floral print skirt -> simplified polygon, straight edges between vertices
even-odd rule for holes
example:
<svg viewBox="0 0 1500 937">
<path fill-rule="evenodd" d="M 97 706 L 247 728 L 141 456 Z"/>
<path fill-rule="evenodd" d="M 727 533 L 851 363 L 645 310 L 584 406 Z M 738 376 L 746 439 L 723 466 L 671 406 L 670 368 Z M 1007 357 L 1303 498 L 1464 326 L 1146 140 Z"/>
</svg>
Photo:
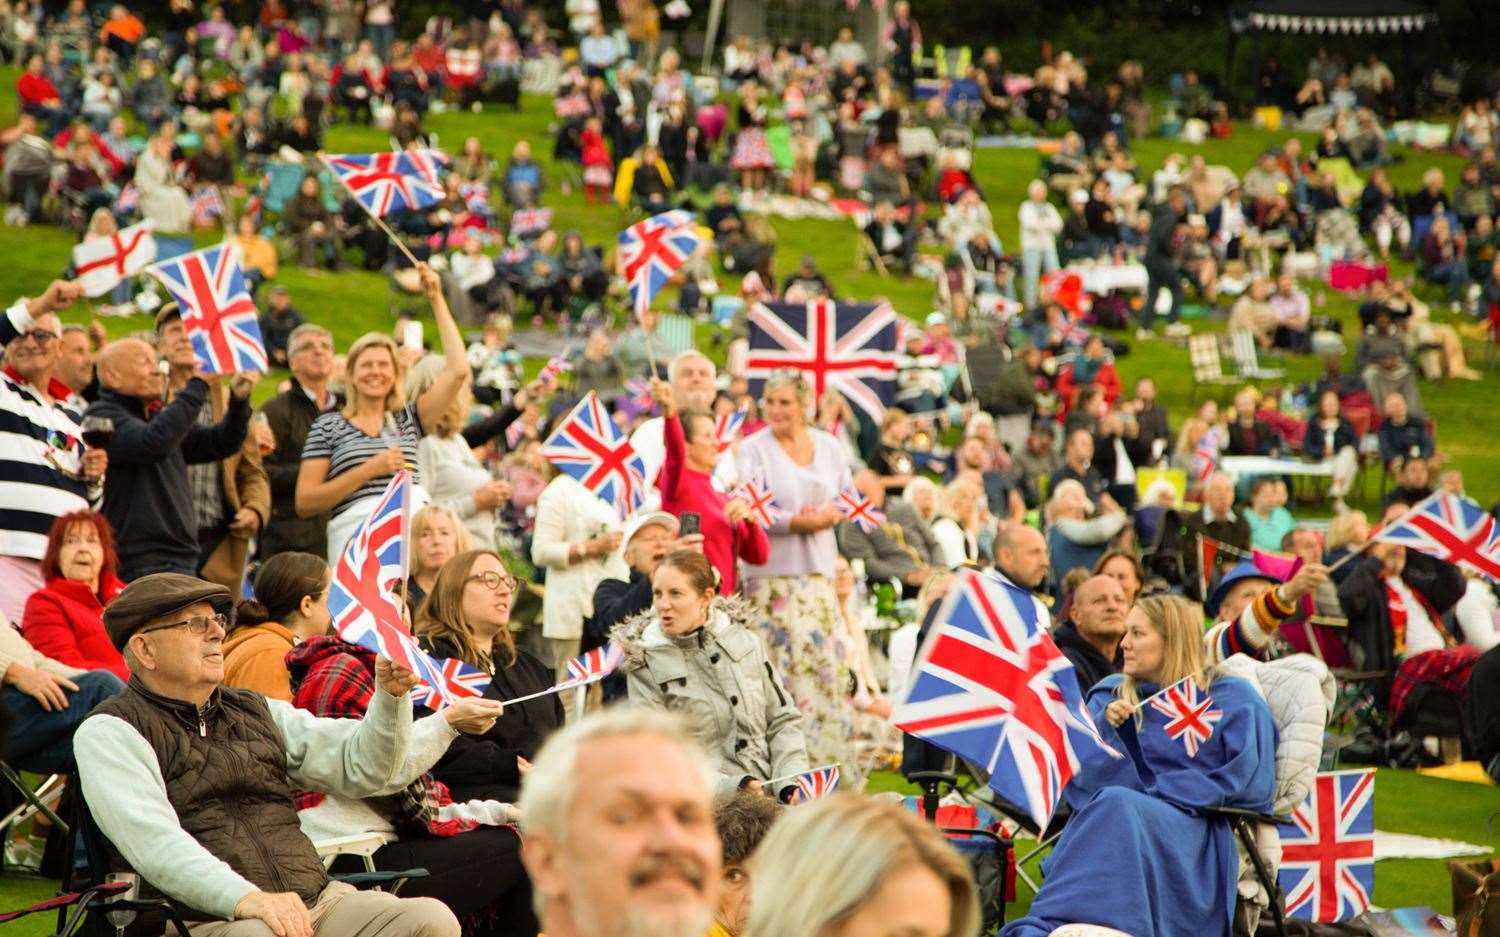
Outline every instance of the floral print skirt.
<svg viewBox="0 0 1500 937">
<path fill-rule="evenodd" d="M 810 767 L 839 764 L 841 790 L 862 790 L 866 775 L 855 754 L 855 712 L 847 695 L 851 676 L 831 579 L 813 574 L 804 577 L 770 577 L 750 582 L 749 597 L 761 615 L 761 629 L 768 657 L 803 716 L 803 730 Z"/>
</svg>

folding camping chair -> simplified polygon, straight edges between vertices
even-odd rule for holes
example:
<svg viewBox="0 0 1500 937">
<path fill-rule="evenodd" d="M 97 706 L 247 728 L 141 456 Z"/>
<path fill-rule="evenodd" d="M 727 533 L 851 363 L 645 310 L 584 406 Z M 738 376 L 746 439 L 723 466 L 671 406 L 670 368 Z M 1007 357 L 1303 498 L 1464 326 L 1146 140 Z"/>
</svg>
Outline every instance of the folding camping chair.
<svg viewBox="0 0 1500 937">
<path fill-rule="evenodd" d="M 1252 380 L 1273 380 L 1285 377 L 1286 371 L 1280 368 L 1264 368 L 1259 365 L 1255 336 L 1247 331 L 1237 331 L 1230 334 L 1231 352 L 1240 376 Z"/>
<path fill-rule="evenodd" d="M 981 803 L 941 805 L 940 789 L 945 786 L 955 791 L 959 790 L 955 774 L 939 771 L 919 771 L 910 773 L 909 778 L 923 788 L 923 795 L 903 798 L 903 805 L 933 823 L 955 849 L 968 860 L 973 870 L 982 906 L 983 934 L 994 933 L 1005 923 L 1005 904 L 1015 898 L 1015 866 L 1013 841 L 1005 835 L 1000 820 Z M 967 800 L 969 795 L 959 791 Z"/>
<path fill-rule="evenodd" d="M 22 802 L 0 819 L 0 832 L 10 829 L 14 825 L 19 825 L 38 813 L 46 816 L 51 823 L 64 833 L 69 832 L 69 827 L 47 802 L 60 800 L 65 783 L 62 775 L 54 774 L 46 778 L 33 790 L 11 766 L 0 760 L 0 774 L 21 796 Z"/>
<path fill-rule="evenodd" d="M 1224 373 L 1220 352 L 1218 336 L 1210 334 L 1197 334 L 1189 338 L 1189 357 L 1192 370 L 1193 396 L 1196 401 L 1200 385 L 1225 386 L 1237 384 L 1240 378 Z"/>
</svg>

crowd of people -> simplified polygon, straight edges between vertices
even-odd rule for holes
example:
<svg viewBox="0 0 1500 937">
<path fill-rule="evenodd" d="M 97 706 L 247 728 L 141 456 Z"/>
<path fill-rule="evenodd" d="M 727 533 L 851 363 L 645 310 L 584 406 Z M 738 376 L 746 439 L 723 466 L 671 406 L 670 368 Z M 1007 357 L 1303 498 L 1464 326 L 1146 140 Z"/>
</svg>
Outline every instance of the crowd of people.
<svg viewBox="0 0 1500 937">
<path fill-rule="evenodd" d="M 508 0 L 486 21 L 400 24 L 394 3 L 262 4 L 253 23 L 183 0 L 150 29 L 124 5 L 99 18 L 80 0 L 52 15 L 20 0 L 0 12 L 0 42 L 23 70 L 18 125 L 2 133 L 9 224 L 66 223 L 84 240 L 149 220 L 162 257 L 189 250 L 194 227 L 223 227 L 242 254 L 275 376 L 204 374 L 176 302 L 154 305 L 150 327 L 111 341 L 101 326 L 62 323 L 84 286 L 65 276 L 0 315 L 0 418 L 17 443 L 0 460 L 0 697 L 7 764 L 73 777 L 108 844 L 103 862 L 170 900 L 202 935 L 278 934 L 973 935 L 978 897 L 966 863 L 908 808 L 859 795 L 873 770 L 919 770 L 931 754 L 892 722 L 957 570 L 975 569 L 1031 593 L 1103 736 L 1130 757 L 1083 767 L 1066 794 L 1074 810 L 1020 936 L 1080 923 L 1132 934 L 1219 932 L 1233 909 L 1239 872 L 1229 828 L 1211 807 L 1270 808 L 1281 708 L 1257 667 L 1353 666 L 1385 675 L 1368 688 L 1384 760 L 1444 760 L 1460 742 L 1500 778 L 1500 604 L 1486 579 L 1375 537 L 1353 489 L 1361 470 L 1382 473 L 1380 525 L 1464 479 L 1444 463 L 1421 382 L 1474 377 L 1455 327 L 1434 320 L 1422 286 L 1378 277 L 1363 293 L 1353 369 L 1305 279 L 1407 253 L 1462 314 L 1500 317 L 1493 112 L 1475 104 L 1461 122 L 1474 161 L 1453 194 L 1435 169 L 1415 194 L 1394 191 L 1382 168 L 1391 89 L 1376 58 L 1346 73 L 1321 55 L 1295 91 L 1273 73 L 1260 94 L 1324 128 L 1315 153 L 1292 137 L 1238 174 L 1176 153 L 1149 174 L 1129 148 L 1154 122 L 1138 64 L 1100 83 L 1066 52 L 1030 75 L 1010 75 L 993 49 L 935 85 L 917 80 L 922 32 L 906 2 L 893 3 L 882 49 L 865 49 L 847 30 L 826 48 L 733 41 L 713 83 L 657 43 L 659 10 L 648 0 L 621 0 L 618 37 L 596 0 L 568 0 L 566 25 Z M 549 202 L 574 190 L 636 213 L 687 206 L 713 235 L 684 269 L 679 312 L 703 312 L 720 276 L 740 277 L 743 301 L 837 299 L 838 281 L 807 256 L 779 283 L 771 215 L 793 201 L 849 195 L 867 260 L 934 281 L 934 311 L 902 329 L 893 404 L 874 415 L 788 369 L 751 385 L 744 311 L 729 325 L 725 369 L 649 311 L 613 330 L 622 284 L 601 249 L 549 225 Z M 519 104 L 522 84 L 554 94 L 556 179 L 519 139 L 503 165 L 471 137 L 446 159 L 443 202 L 386 217 L 412 262 L 312 158 L 332 122 L 372 123 L 413 153 L 437 149 L 424 115 L 443 109 Z M 330 583 L 348 541 L 402 470 L 414 481 L 401 623 L 428 653 L 484 671 L 489 688 L 434 713 L 409 699 L 417 677 L 332 629 Z M 1318 381 L 1204 400 L 1192 414 L 1169 414 L 1151 377 L 1123 380 L 1119 333 L 1182 338 L 1188 292 L 1261 348 L 1324 357 Z M 383 269 L 437 327 L 429 350 L 418 313 L 338 348 L 330 324 L 276 280 L 281 255 L 311 270 Z M 645 466 L 646 501 L 628 516 L 546 459 L 542 442 L 588 393 L 601 399 Z M 1019 256 L 1006 255 L 972 165 L 974 131 L 1020 119 L 1071 125 L 1018 206 Z M 1184 677 L 1211 691 L 1225 722 L 1195 758 L 1135 731 L 1134 704 Z M 428 869 L 395 897 L 330 880 L 320 844 L 357 834 L 378 839 L 377 869 Z M 1226 458 L 1270 455 L 1329 463 L 1330 523 L 1314 521 L 1282 475 L 1234 475 Z M 623 659 L 580 716 L 552 688 L 578 655 L 609 642 Z M 514 334 L 525 311 L 584 340 L 530 382 Z M 1173 94 L 1184 115 L 1218 120 L 1212 95 L 1190 74 Z M 806 805 L 796 777 L 837 765 L 841 794 Z M 752 479 L 774 496 L 780 515 L 764 524 L 741 486 Z M 1177 851 L 1206 859 L 1191 888 L 1169 868 Z M 127 279 L 105 312 L 144 309 Z M 1254 562 L 1259 553 L 1299 559 L 1283 577 Z M 1149 833 L 1123 852 L 1113 837 L 1125 822 Z M 860 499 L 875 520 L 851 523 L 839 497 Z M 1152 894 L 1196 896 L 1163 909 Z M 258 380 L 279 384 L 253 407 Z"/>
</svg>

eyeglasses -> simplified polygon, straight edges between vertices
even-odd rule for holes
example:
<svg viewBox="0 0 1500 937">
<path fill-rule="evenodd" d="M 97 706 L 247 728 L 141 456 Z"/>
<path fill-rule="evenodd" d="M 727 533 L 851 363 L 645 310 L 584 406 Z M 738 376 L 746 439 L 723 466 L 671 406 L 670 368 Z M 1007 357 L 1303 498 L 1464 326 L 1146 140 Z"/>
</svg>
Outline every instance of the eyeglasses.
<svg viewBox="0 0 1500 937">
<path fill-rule="evenodd" d="M 518 584 L 514 575 L 497 573 L 493 571 L 486 571 L 482 573 L 473 574 L 466 578 L 465 582 L 479 581 L 487 588 L 493 591 L 501 591 L 511 593 L 515 592 Z"/>
<path fill-rule="evenodd" d="M 51 342 L 58 339 L 60 336 L 53 332 L 43 329 L 36 329 L 31 331 L 19 333 L 12 341 L 18 343 L 29 339 L 37 345 L 43 347 L 47 346 Z"/>
<path fill-rule="evenodd" d="M 215 614 L 206 616 L 202 615 L 194 616 L 178 622 L 157 626 L 140 631 L 141 635 L 157 631 L 179 628 L 184 628 L 192 634 L 199 635 L 207 633 L 211 625 L 216 625 L 222 630 L 227 630 L 228 619 L 225 614 Z"/>
</svg>

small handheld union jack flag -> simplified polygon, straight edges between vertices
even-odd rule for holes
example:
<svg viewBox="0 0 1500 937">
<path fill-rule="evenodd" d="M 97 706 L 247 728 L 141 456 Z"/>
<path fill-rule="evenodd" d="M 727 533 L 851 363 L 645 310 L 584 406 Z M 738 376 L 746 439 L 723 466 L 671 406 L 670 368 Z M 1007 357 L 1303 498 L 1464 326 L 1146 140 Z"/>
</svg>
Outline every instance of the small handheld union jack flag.
<svg viewBox="0 0 1500 937">
<path fill-rule="evenodd" d="M 1500 526 L 1480 505 L 1465 497 L 1439 490 L 1377 533 L 1373 540 L 1398 544 L 1462 567 L 1496 582 L 1500 582 Z"/>
<path fill-rule="evenodd" d="M 839 770 L 837 764 L 827 767 L 815 769 L 795 777 L 794 782 L 800 795 L 800 802 L 817 800 L 831 793 L 836 789 L 839 779 Z"/>
<path fill-rule="evenodd" d="M 521 238 L 538 235 L 546 231 L 551 226 L 553 213 L 551 208 L 530 208 L 515 210 L 512 215 L 509 226 L 509 234 L 514 238 Z"/>
<path fill-rule="evenodd" d="M 199 366 L 209 374 L 227 374 L 239 371 L 268 371 L 269 365 L 258 322 L 258 311 L 250 297 L 236 248 L 229 244 L 221 244 L 153 265 L 145 271 L 162 283 L 177 302 Z"/>
<path fill-rule="evenodd" d="M 634 512 L 644 499 L 646 490 L 644 462 L 615 423 L 595 393 L 590 391 L 544 443 L 542 454 L 554 465 L 601 499 L 614 505 L 622 519 Z"/>
<path fill-rule="evenodd" d="M 445 195 L 431 160 L 415 153 L 391 153 L 330 155 L 324 157 L 324 162 L 361 205 L 377 217 L 383 217 L 393 211 L 412 209 L 419 210 L 440 202 Z"/>
<path fill-rule="evenodd" d="M 587 685 L 598 681 L 608 676 L 616 670 L 624 657 L 623 649 L 611 644 L 605 644 L 569 661 L 567 665 L 568 676 L 560 685 L 569 687 Z"/>
<path fill-rule="evenodd" d="M 715 420 L 715 434 L 718 441 L 720 453 L 728 450 L 740 433 L 741 428 L 748 416 L 748 407 L 743 406 L 734 411 L 722 413 Z"/>
<path fill-rule="evenodd" d="M 648 380 L 641 377 L 631 377 L 625 383 L 625 395 L 621 402 L 622 406 L 631 418 L 654 413 L 657 405 Z"/>
<path fill-rule="evenodd" d="M 631 226 L 619 235 L 617 261 L 629 288 L 633 310 L 638 317 L 649 308 L 653 299 L 695 252 L 700 242 L 692 213 L 684 210 L 674 210 L 655 215 Z"/>
<path fill-rule="evenodd" d="M 555 383 L 561 374 L 571 371 L 574 367 L 565 351 L 549 359 L 539 373 L 538 379 L 548 384 Z"/>
<path fill-rule="evenodd" d="M 1213 699 L 1205 692 L 1201 691 L 1193 677 L 1189 675 L 1178 682 L 1162 690 L 1146 702 L 1146 708 L 1165 718 L 1164 728 L 1169 738 L 1182 741 L 1189 757 L 1195 757 L 1201 746 L 1209 740 L 1217 723 L 1223 716 L 1223 711 L 1215 708 Z"/>
<path fill-rule="evenodd" d="M 401 615 L 401 599 L 394 590 L 405 578 L 404 547 L 409 520 L 411 475 L 403 470 L 394 475 L 370 516 L 363 521 L 342 552 L 331 578 L 328 600 L 334 631 L 343 639 L 370 648 L 397 665 L 413 672 L 422 684 L 412 699 L 437 711 L 463 696 L 481 696 L 490 679 L 486 673 L 460 661 L 435 659 L 422 651 L 407 629 Z"/>
<path fill-rule="evenodd" d="M 785 515 L 785 511 L 779 508 L 774 496 L 761 479 L 756 478 L 747 480 L 738 488 L 736 494 L 747 502 L 752 512 L 752 517 L 759 526 L 768 530 Z"/>
<path fill-rule="evenodd" d="M 842 490 L 834 502 L 839 511 L 851 522 L 867 533 L 876 530 L 886 519 L 884 513 L 873 504 L 871 500 L 852 487 Z"/>
</svg>

